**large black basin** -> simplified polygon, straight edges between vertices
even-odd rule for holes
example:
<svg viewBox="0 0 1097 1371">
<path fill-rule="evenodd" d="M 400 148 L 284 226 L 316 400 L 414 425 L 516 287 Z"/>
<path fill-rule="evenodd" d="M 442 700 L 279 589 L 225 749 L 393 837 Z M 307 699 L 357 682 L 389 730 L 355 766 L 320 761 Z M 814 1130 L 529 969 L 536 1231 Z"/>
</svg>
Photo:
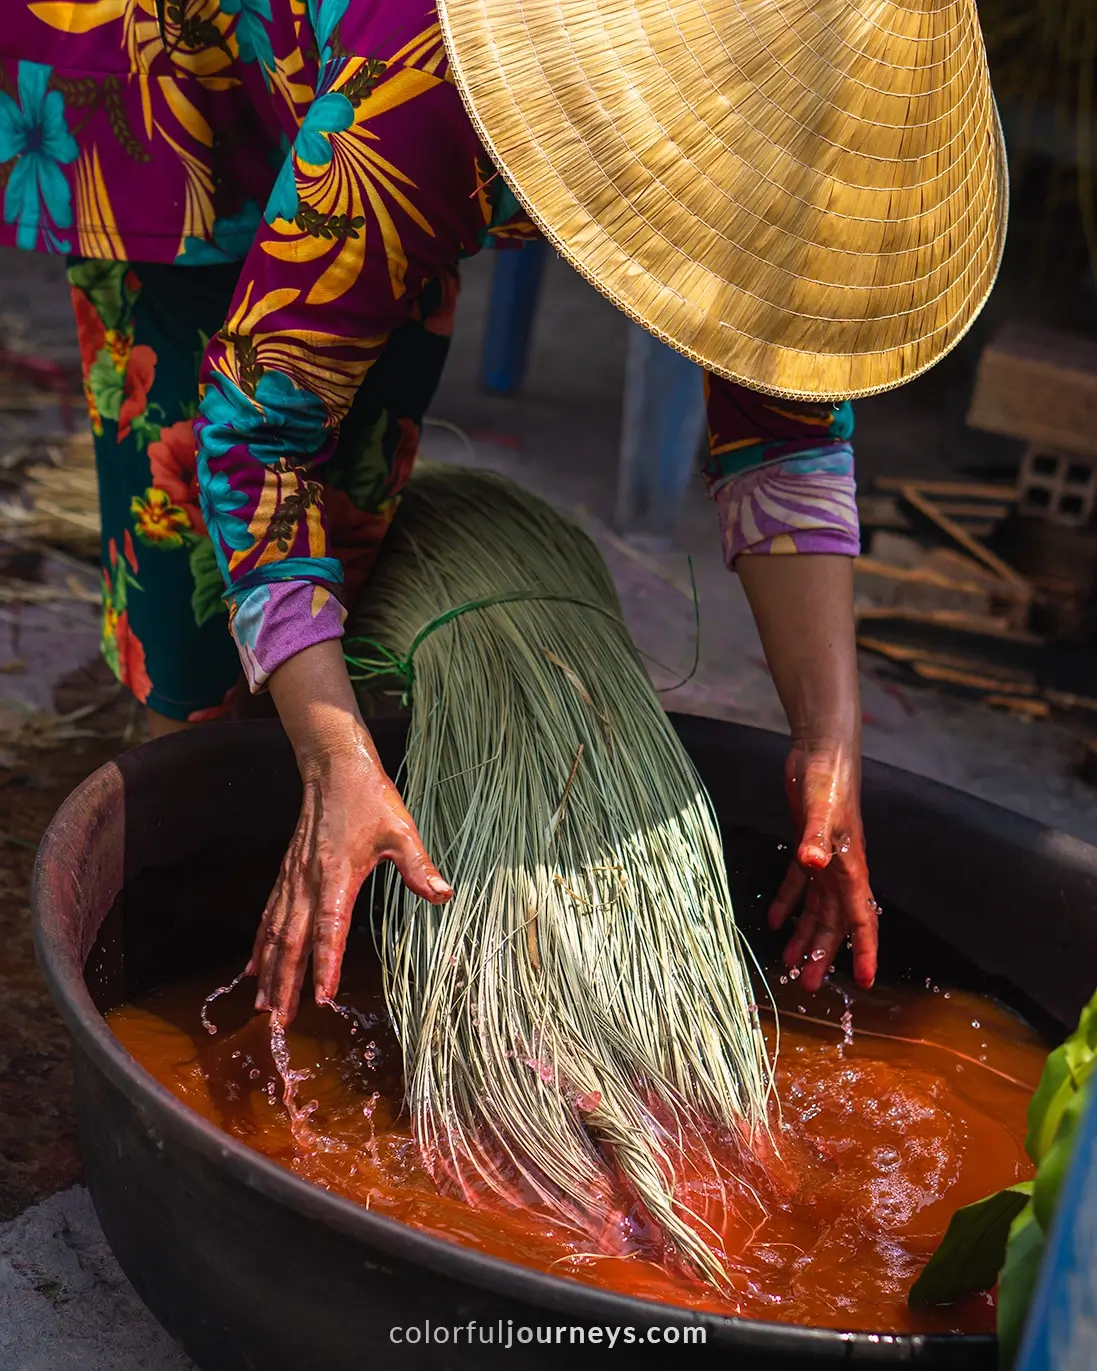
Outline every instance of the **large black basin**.
<svg viewBox="0 0 1097 1371">
<path fill-rule="evenodd" d="M 37 952 L 55 998 L 75 1038 L 77 1111 L 87 1180 L 110 1244 L 144 1301 L 205 1371 L 363 1371 L 367 1367 L 479 1369 L 490 1365 L 555 1368 L 607 1355 L 606 1346 L 515 1346 L 511 1350 L 391 1341 L 391 1327 L 468 1325 L 632 1327 L 636 1341 L 616 1352 L 635 1366 L 821 1367 L 850 1361 L 965 1368 L 993 1366 L 994 1339 L 926 1336 L 881 1337 L 697 1315 L 626 1298 L 502 1262 L 427 1236 L 315 1187 L 214 1128 L 152 1080 L 112 1037 L 100 1011 L 153 985 L 245 952 L 297 812 L 299 793 L 292 757 L 276 723 L 216 725 L 140 747 L 90 777 L 58 812 L 40 849 L 34 890 Z M 864 803 L 875 887 L 885 909 L 883 975 L 935 975 L 996 990 L 1050 1030 L 1073 1022 L 1092 989 L 1097 958 L 1097 848 L 900 770 L 867 764 Z M 683 716 L 674 721 L 710 788 L 725 834 L 737 911 L 763 957 L 769 950 L 757 918 L 785 860 L 775 841 L 789 836 L 782 780 L 784 740 L 767 732 Z M 638 1340 L 651 1325 L 704 1328 L 705 1345 Z M 400 761 L 403 725 L 379 720 L 374 735 L 390 768 Z"/>
</svg>

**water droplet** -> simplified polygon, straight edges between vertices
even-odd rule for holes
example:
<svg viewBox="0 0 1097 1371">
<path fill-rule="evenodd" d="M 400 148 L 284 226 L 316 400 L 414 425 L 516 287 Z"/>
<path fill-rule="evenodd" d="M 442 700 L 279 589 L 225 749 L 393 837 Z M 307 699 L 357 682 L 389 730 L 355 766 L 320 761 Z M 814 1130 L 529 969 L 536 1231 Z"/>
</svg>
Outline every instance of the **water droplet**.
<svg viewBox="0 0 1097 1371">
<path fill-rule="evenodd" d="M 806 1008 L 802 1005 L 798 1005 L 797 1008 L 799 1013 L 804 1014 L 806 1013 Z"/>
<path fill-rule="evenodd" d="M 779 983 L 782 985 L 788 985 L 788 975 L 782 974 L 779 979 Z"/>
<path fill-rule="evenodd" d="M 951 997 L 951 992 L 945 991 L 943 997 L 945 1000 L 949 1000 Z"/>
<path fill-rule="evenodd" d="M 817 946 L 811 953 L 811 962 L 818 962 L 822 960 L 826 957 L 826 949 Z"/>
<path fill-rule="evenodd" d="M 976 1020 L 972 1020 L 971 1025 L 973 1029 L 979 1029 L 981 1026 L 980 1021 Z"/>
<path fill-rule="evenodd" d="M 794 981 L 798 979 L 801 973 L 799 967 L 791 967 L 788 973 L 790 979 Z"/>
<path fill-rule="evenodd" d="M 257 1068 L 253 1068 L 249 1073 L 249 1079 L 255 1080 L 259 1078 L 261 1074 L 260 1070 Z"/>
<path fill-rule="evenodd" d="M 216 1035 L 217 1029 L 210 1019 L 208 1014 L 209 1006 L 217 999 L 232 992 L 245 978 L 247 972 L 242 972 L 228 984 L 217 988 L 204 1000 L 200 1013 L 201 1021 L 206 1031 L 211 1035 Z"/>
<path fill-rule="evenodd" d="M 840 1025 L 843 1031 L 843 1043 L 851 1046 L 854 1040 L 853 1023 L 853 1018 L 851 1010 L 847 1007 L 840 1020 Z"/>
</svg>

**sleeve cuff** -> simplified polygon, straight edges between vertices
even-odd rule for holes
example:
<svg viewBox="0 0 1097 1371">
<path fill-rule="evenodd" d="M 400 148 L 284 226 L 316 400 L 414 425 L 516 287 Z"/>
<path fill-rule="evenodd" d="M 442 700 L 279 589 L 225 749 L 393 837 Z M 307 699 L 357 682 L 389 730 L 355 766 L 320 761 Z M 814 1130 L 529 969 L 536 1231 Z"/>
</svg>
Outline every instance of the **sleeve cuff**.
<svg viewBox="0 0 1097 1371">
<path fill-rule="evenodd" d="M 789 470 L 784 463 L 773 463 L 726 481 L 715 494 L 721 527 L 726 565 L 731 569 L 739 555 L 771 555 L 799 553 L 859 556 L 860 542 L 855 479 L 851 472 Z"/>
<path fill-rule="evenodd" d="M 230 622 L 231 630 L 239 651 L 244 672 L 253 693 L 262 690 L 275 670 L 291 657 L 318 642 L 342 638 L 346 611 L 338 598 L 325 586 L 306 581 L 278 581 L 255 586 L 234 596 Z"/>
</svg>

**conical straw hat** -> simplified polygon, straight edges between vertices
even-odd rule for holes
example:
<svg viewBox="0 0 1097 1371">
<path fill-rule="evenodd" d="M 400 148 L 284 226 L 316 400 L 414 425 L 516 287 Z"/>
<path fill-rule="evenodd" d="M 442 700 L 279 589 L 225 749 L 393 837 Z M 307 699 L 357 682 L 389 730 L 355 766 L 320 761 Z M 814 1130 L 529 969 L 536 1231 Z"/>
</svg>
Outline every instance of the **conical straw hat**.
<svg viewBox="0 0 1097 1371">
<path fill-rule="evenodd" d="M 895 387 L 930 367 L 963 337 L 991 290 L 1003 248 L 1008 197 L 1004 149 L 974 0 L 448 0 L 438 7 L 454 77 L 494 163 L 559 252 L 630 317 L 713 372 L 782 397 L 836 399 Z"/>
</svg>

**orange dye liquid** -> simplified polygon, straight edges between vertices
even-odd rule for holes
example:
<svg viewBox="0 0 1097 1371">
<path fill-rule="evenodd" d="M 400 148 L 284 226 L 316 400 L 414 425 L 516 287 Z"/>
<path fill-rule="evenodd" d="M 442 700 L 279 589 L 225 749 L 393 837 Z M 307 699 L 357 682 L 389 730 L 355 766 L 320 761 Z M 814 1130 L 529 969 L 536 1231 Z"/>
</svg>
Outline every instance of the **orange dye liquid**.
<svg viewBox="0 0 1097 1371">
<path fill-rule="evenodd" d="M 472 1207 L 437 1190 L 421 1160 L 401 1108 L 400 1056 L 384 1010 L 373 959 L 350 956 L 339 1001 L 358 1012 L 354 1025 L 332 1009 L 306 1004 L 285 1037 L 293 1072 L 305 1072 L 287 1110 L 285 1082 L 272 1057 L 269 1021 L 250 1014 L 255 982 L 246 981 L 207 1010 L 217 1034 L 203 1028 L 200 1009 L 217 981 L 210 976 L 166 987 L 107 1016 L 114 1033 L 150 1074 L 209 1121 L 303 1177 L 421 1230 L 502 1258 L 619 1292 L 681 1306 L 784 1322 L 878 1332 L 983 1332 L 994 1330 L 994 1295 L 979 1296 L 942 1310 L 912 1312 L 905 1301 L 910 1285 L 942 1236 L 955 1209 L 1032 1174 L 1023 1147 L 1026 1107 L 1048 1051 L 1033 1030 L 984 997 L 949 989 L 883 989 L 846 998 L 832 986 L 808 997 L 793 983 L 777 989 L 782 1021 L 777 1073 L 780 1115 L 774 1114 L 774 1136 L 781 1158 L 713 1210 L 711 1176 L 681 1174 L 682 1197 L 718 1229 L 734 1286 L 725 1294 L 654 1260 L 638 1241 L 619 1255 L 592 1254 L 590 1242 L 535 1211 Z M 852 1014 L 852 1039 L 840 1025 L 847 1008 Z M 774 1046 L 773 1016 L 766 1029 Z"/>
</svg>

